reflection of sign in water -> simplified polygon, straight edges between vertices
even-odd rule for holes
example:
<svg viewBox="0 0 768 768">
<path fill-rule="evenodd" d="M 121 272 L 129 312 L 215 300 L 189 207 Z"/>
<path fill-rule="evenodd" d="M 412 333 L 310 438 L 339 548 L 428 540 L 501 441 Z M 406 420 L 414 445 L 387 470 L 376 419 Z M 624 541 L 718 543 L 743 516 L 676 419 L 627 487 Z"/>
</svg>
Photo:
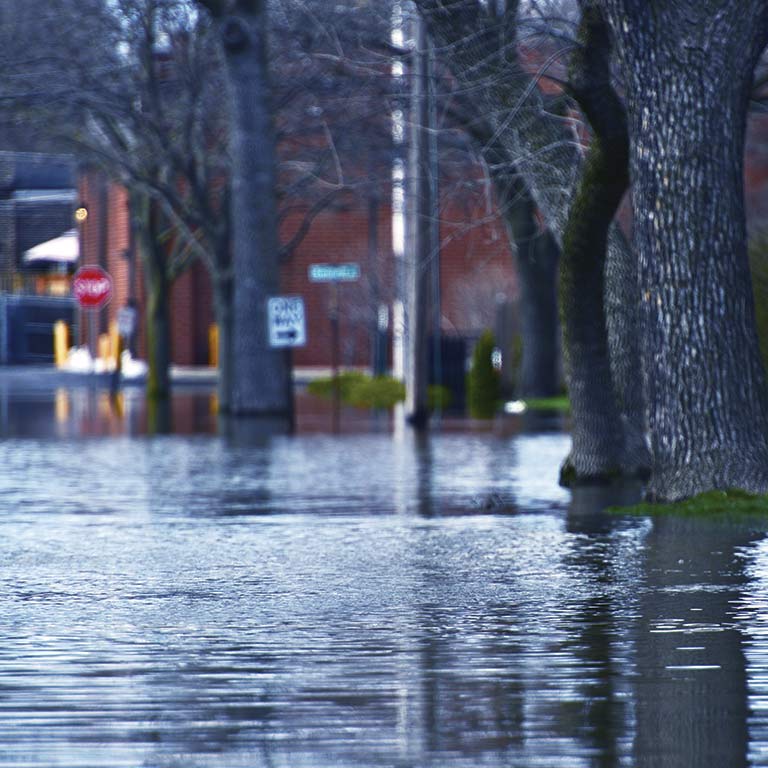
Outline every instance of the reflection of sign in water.
<svg viewBox="0 0 768 768">
<path fill-rule="evenodd" d="M 102 307 L 110 300 L 112 291 L 112 281 L 110 275 L 100 267 L 95 266 L 85 266 L 78 270 L 73 279 L 72 287 L 73 293 L 81 307 L 88 309 L 97 309 Z"/>
<path fill-rule="evenodd" d="M 269 297 L 267 308 L 268 312 L 268 323 L 269 343 L 271 347 L 297 347 L 306 345 L 306 328 L 304 302 L 302 297 L 295 296 Z"/>
<path fill-rule="evenodd" d="M 357 281 L 360 277 L 360 268 L 358 263 L 346 263 L 344 264 L 311 264 L 309 268 L 309 278 L 311 282 L 352 282 Z"/>
</svg>

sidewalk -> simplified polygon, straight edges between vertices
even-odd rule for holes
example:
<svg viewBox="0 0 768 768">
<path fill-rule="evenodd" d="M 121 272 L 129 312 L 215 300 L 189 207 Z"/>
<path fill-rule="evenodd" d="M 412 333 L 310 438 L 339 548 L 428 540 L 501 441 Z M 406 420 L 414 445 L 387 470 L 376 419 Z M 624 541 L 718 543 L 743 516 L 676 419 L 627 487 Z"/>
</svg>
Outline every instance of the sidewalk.
<svg viewBox="0 0 768 768">
<path fill-rule="evenodd" d="M 0 366 L 0 386 L 10 385 L 32 389 L 47 389 L 61 387 L 93 386 L 106 387 L 111 386 L 112 374 L 107 372 L 101 373 L 89 373 L 66 371 L 51 365 L 27 365 L 23 366 Z M 170 372 L 173 385 L 181 387 L 207 387 L 212 388 L 216 386 L 218 375 L 217 369 L 206 366 L 171 366 Z M 303 385 L 326 372 L 313 369 L 294 369 L 294 384 Z M 123 379 L 121 386 L 142 387 L 145 379 Z"/>
</svg>

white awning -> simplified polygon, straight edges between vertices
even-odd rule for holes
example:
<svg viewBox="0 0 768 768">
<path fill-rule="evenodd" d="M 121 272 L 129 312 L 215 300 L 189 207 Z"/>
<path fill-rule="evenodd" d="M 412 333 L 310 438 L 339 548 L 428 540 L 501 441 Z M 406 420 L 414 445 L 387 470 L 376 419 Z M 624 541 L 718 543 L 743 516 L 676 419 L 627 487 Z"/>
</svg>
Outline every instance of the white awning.
<svg viewBox="0 0 768 768">
<path fill-rule="evenodd" d="M 23 263 L 30 263 L 38 261 L 47 261 L 74 264 L 79 258 L 79 237 L 76 229 L 71 229 L 58 237 L 39 244 L 23 253 Z"/>
</svg>

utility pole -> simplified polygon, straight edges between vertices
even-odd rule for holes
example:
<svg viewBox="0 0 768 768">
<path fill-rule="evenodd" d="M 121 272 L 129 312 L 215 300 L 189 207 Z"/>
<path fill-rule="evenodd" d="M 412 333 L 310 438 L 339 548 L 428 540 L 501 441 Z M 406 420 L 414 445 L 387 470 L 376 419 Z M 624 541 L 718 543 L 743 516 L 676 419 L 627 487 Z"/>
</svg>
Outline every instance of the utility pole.
<svg viewBox="0 0 768 768">
<path fill-rule="evenodd" d="M 431 324 L 432 344 L 432 360 L 431 379 L 434 385 L 443 385 L 441 329 L 442 310 L 440 266 L 441 262 L 440 245 L 439 161 L 438 138 L 436 55 L 433 41 L 428 37 L 427 42 L 426 58 L 427 72 L 428 146 L 429 183 L 430 187 L 429 203 L 430 209 L 429 217 L 430 223 L 429 263 L 430 304 L 432 312 Z M 434 414 L 438 419 L 440 415 L 439 399 Z"/>
<path fill-rule="evenodd" d="M 426 27 L 418 14 L 414 13 L 411 20 L 414 47 L 411 58 L 409 140 L 406 171 L 406 245 L 405 250 L 406 272 L 406 419 L 415 429 L 425 429 L 429 419 L 428 387 L 429 379 L 429 341 L 431 326 L 435 325 L 434 312 L 429 311 L 435 304 L 437 282 L 433 270 L 439 269 L 437 224 L 437 178 L 430 148 L 436 149 L 434 141 L 436 134 L 435 116 L 436 111 L 430 101 L 430 93 L 434 94 L 429 57 Z"/>
</svg>

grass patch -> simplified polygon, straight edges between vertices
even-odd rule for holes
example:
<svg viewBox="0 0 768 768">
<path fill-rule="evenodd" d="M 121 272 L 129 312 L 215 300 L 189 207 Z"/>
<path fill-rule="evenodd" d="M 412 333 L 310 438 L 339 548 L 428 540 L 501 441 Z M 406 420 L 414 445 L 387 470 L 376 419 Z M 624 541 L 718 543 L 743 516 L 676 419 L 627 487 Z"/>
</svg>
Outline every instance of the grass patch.
<svg viewBox="0 0 768 768">
<path fill-rule="evenodd" d="M 616 514 L 646 516 L 670 516 L 723 518 L 732 517 L 768 517 L 768 495 L 755 495 L 739 489 L 710 491 L 682 501 L 670 503 L 646 503 L 625 507 L 609 507 L 606 511 Z"/>
<path fill-rule="evenodd" d="M 547 398 L 532 398 L 524 400 L 525 405 L 528 410 L 541 411 L 554 411 L 566 413 L 570 411 L 570 399 L 565 395 L 561 395 Z"/>
<path fill-rule="evenodd" d="M 340 396 L 343 403 L 362 408 L 388 409 L 405 399 L 405 389 L 403 383 L 391 377 L 385 376 L 372 377 L 357 371 L 344 371 L 337 376 Z M 309 383 L 307 389 L 311 394 L 328 399 L 333 397 L 335 381 L 333 377 L 327 377 L 314 380 Z"/>
</svg>

